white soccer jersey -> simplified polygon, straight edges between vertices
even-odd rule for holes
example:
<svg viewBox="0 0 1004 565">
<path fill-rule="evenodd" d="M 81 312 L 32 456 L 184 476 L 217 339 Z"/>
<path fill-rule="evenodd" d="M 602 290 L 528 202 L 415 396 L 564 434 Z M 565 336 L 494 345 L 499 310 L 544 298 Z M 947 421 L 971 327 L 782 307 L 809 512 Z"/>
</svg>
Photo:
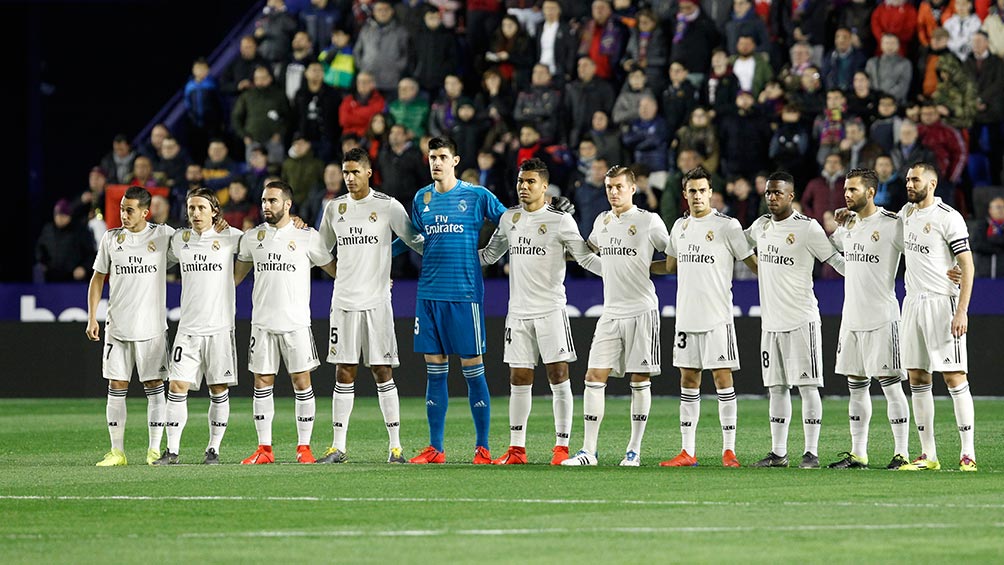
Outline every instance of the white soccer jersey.
<svg viewBox="0 0 1004 565">
<path fill-rule="evenodd" d="M 669 235 L 665 225 L 658 215 L 633 207 L 618 216 L 611 211 L 602 212 L 596 219 L 588 241 L 599 249 L 603 264 L 604 316 L 615 319 L 634 317 L 658 309 L 658 299 L 649 273 L 654 251 L 665 251 L 669 243 Z"/>
<path fill-rule="evenodd" d="M 383 193 L 371 190 L 367 196 L 359 200 L 354 200 L 348 195 L 343 195 L 328 202 L 325 206 L 319 232 L 323 246 L 327 249 L 335 248 L 338 261 L 338 275 L 333 284 L 332 307 L 350 311 L 369 310 L 391 300 L 390 274 L 392 254 L 391 250 L 392 232 L 415 248 L 421 249 L 422 238 L 415 230 L 403 205 L 393 198 Z"/>
<path fill-rule="evenodd" d="M 902 225 L 897 216 L 880 207 L 867 218 L 852 216 L 847 222 L 846 227 L 840 226 L 830 239 L 843 254 L 845 265 L 845 292 L 842 313 L 841 327 L 853 331 L 868 331 L 877 329 L 899 319 L 899 305 L 895 293 L 895 279 L 903 247 Z"/>
<path fill-rule="evenodd" d="M 571 216 L 549 206 L 545 206 L 533 212 L 529 212 L 520 207 L 511 208 L 502 215 L 498 227 L 488 245 L 480 251 L 482 261 L 486 264 L 493 264 L 508 250 L 510 258 L 510 287 L 509 314 L 518 318 L 538 317 L 565 307 L 566 299 L 564 284 L 566 269 L 565 254 L 566 250 L 585 268 L 596 274 L 601 274 L 599 257 L 593 253 L 582 239 Z"/>
<path fill-rule="evenodd" d="M 229 227 L 221 233 L 210 228 L 201 235 L 189 228 L 177 230 L 171 239 L 170 261 L 179 263 L 182 279 L 181 315 L 178 329 L 180 333 L 199 336 L 210 336 L 233 329 L 235 314 L 235 291 L 233 277 L 233 263 L 243 231 Z"/>
<path fill-rule="evenodd" d="M 747 259 L 754 252 L 737 220 L 717 212 L 712 212 L 701 218 L 690 216 L 678 219 L 671 230 L 667 254 L 677 259 L 678 287 L 676 301 L 676 330 L 683 332 L 706 332 L 733 321 L 732 282 L 734 261 Z"/>
<path fill-rule="evenodd" d="M 147 228 L 136 234 L 122 227 L 107 231 L 102 238 L 93 266 L 94 271 L 108 275 L 110 291 L 105 330 L 114 338 L 121 341 L 144 341 L 161 335 L 167 329 L 166 316 L 166 278 L 167 256 L 170 239 L 175 230 L 170 226 L 148 223 Z"/>
<path fill-rule="evenodd" d="M 803 326 L 810 322 L 820 320 L 817 300 L 813 292 L 813 278 L 814 258 L 822 262 L 838 253 L 817 221 L 798 213 L 792 213 L 787 219 L 777 222 L 769 214 L 758 218 L 746 231 L 747 240 L 757 248 L 759 291 L 762 314 L 762 330 L 770 332 L 787 332 Z"/>
<path fill-rule="evenodd" d="M 271 332 L 284 332 L 310 326 L 310 268 L 315 265 L 324 266 L 334 259 L 323 244 L 317 231 L 311 228 L 297 229 L 290 223 L 278 229 L 266 222 L 247 232 L 240 242 L 238 260 L 254 263 L 254 287 L 252 297 L 252 325 L 262 327 Z"/>
<path fill-rule="evenodd" d="M 922 209 L 911 203 L 906 204 L 899 214 L 904 223 L 903 231 L 906 266 L 905 282 L 907 295 L 911 295 L 929 292 L 954 297 L 959 296 L 960 288 L 947 278 L 946 273 L 956 263 L 955 256 L 970 250 L 968 230 L 965 221 L 957 211 L 943 203 L 940 198 L 935 198 L 933 205 Z"/>
</svg>

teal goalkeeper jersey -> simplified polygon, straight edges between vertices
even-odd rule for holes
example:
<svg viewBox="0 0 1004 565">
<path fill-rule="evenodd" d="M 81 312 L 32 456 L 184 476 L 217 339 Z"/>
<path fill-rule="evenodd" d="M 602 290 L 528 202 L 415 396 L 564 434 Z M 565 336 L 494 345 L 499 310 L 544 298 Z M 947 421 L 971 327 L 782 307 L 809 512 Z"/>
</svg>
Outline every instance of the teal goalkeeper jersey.
<svg viewBox="0 0 1004 565">
<path fill-rule="evenodd" d="M 413 200 L 412 221 L 416 230 L 425 238 L 421 272 L 417 294 L 417 299 L 460 302 L 483 302 L 484 287 L 478 252 L 479 236 L 484 221 L 488 220 L 497 225 L 506 209 L 496 196 L 483 187 L 459 181 L 454 188 L 444 193 L 437 193 L 433 183 L 419 190 Z"/>
</svg>

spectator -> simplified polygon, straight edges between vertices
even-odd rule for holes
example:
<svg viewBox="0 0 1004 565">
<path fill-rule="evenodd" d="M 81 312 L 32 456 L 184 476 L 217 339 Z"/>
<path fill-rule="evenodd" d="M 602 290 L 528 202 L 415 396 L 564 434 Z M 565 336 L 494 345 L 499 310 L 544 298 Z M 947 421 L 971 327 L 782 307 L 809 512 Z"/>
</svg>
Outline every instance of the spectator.
<svg viewBox="0 0 1004 565">
<path fill-rule="evenodd" d="M 537 63 L 533 68 L 530 88 L 518 94 L 515 105 L 514 116 L 517 123 L 531 123 L 540 133 L 545 143 L 554 143 L 560 139 L 560 111 L 562 107 L 561 92 L 554 87 L 548 66 L 542 63 Z"/>
<path fill-rule="evenodd" d="M 675 135 L 674 150 L 679 151 L 691 149 L 700 154 L 703 160 L 702 165 L 708 172 L 717 172 L 720 160 L 720 148 L 717 134 L 711 123 L 708 109 L 698 105 L 691 113 L 687 124 L 678 129 Z"/>
<path fill-rule="evenodd" d="M 88 189 L 83 191 L 75 203 L 72 214 L 74 222 L 81 226 L 92 226 L 91 222 L 96 219 L 102 226 L 104 223 L 103 218 L 105 202 L 105 192 L 107 185 L 107 172 L 99 166 L 95 166 L 88 172 Z M 100 234 L 95 234 L 95 250 L 100 240 Z M 103 234 L 105 230 L 101 229 L 91 231 L 99 231 Z"/>
<path fill-rule="evenodd" d="M 631 122 L 627 130 L 622 136 L 622 142 L 625 150 L 632 152 L 633 162 L 645 164 L 653 174 L 660 173 L 664 174 L 669 169 L 668 160 L 668 144 L 669 132 L 664 119 L 658 115 L 658 103 L 653 96 L 643 96 L 639 102 L 639 117 Z"/>
<path fill-rule="evenodd" d="M 487 127 L 485 120 L 478 113 L 473 101 L 466 97 L 461 97 L 457 103 L 457 114 L 453 124 L 449 131 L 449 136 L 456 142 L 460 159 L 458 167 L 461 171 L 475 166 L 477 153 L 481 146 Z M 539 142 L 539 134 L 532 126 L 528 125 L 522 128 L 533 130 L 535 137 L 534 143 Z M 521 132 L 520 136 L 521 142 L 524 136 Z"/>
<path fill-rule="evenodd" d="M 666 90 L 662 94 L 662 108 L 668 130 L 675 133 L 685 122 L 687 118 L 697 105 L 697 89 L 688 79 L 688 69 L 681 63 L 675 60 L 670 66 L 669 76 L 670 80 Z"/>
<path fill-rule="evenodd" d="M 164 186 L 173 187 L 184 183 L 185 171 L 191 160 L 182 150 L 177 140 L 173 136 L 169 136 L 162 141 L 161 146 L 160 157 L 155 161 L 153 170 L 155 178 L 161 178 Z"/>
<path fill-rule="evenodd" d="M 237 165 L 229 155 L 228 146 L 220 139 L 212 139 L 209 145 L 207 156 L 202 167 L 202 177 L 205 187 L 219 192 L 225 190 L 237 173 Z M 217 194 L 222 203 L 226 201 L 225 193 L 221 195 Z"/>
<path fill-rule="evenodd" d="M 990 46 L 990 52 L 999 57 L 1004 57 L 1004 0 L 996 0 L 996 1 L 989 14 L 984 20 L 981 29 L 987 33 Z"/>
<path fill-rule="evenodd" d="M 152 163 L 149 157 L 141 155 L 134 160 L 132 173 L 125 178 L 125 184 L 132 186 L 140 186 L 146 188 L 152 188 L 164 185 L 160 180 L 154 177 Z"/>
<path fill-rule="evenodd" d="M 881 147 L 867 138 L 865 124 L 858 117 L 847 121 L 845 125 L 846 136 L 840 143 L 842 161 L 848 169 L 861 168 L 874 169 L 874 161 L 883 152 Z"/>
<path fill-rule="evenodd" d="M 917 20 L 917 37 L 921 46 L 930 46 L 933 39 L 935 30 L 943 27 L 945 22 L 954 14 L 954 0 L 922 0 L 919 5 Z"/>
<path fill-rule="evenodd" d="M 231 97 L 235 97 L 254 86 L 254 70 L 261 66 L 268 67 L 268 62 L 258 54 L 258 43 L 254 36 L 243 36 L 239 42 L 239 55 L 226 68 L 222 74 L 220 84 L 221 92 Z"/>
<path fill-rule="evenodd" d="M 437 95 L 446 77 L 458 71 L 458 55 L 455 35 L 443 27 L 441 14 L 437 10 L 426 7 L 423 18 L 423 30 L 412 38 L 408 68 L 411 69 L 411 74 L 427 97 L 431 98 Z M 424 124 L 421 131 L 425 131 Z"/>
<path fill-rule="evenodd" d="M 487 119 L 494 131 L 508 130 L 513 110 L 513 100 L 511 91 L 503 86 L 503 78 L 496 69 L 491 68 L 482 73 L 481 89 L 474 98 L 474 104 L 479 113 L 480 117 Z"/>
<path fill-rule="evenodd" d="M 779 81 L 771 80 L 765 84 L 763 89 L 757 97 L 757 106 L 760 111 L 768 121 L 772 129 L 776 128 L 780 122 L 781 113 L 787 98 Z"/>
<path fill-rule="evenodd" d="M 838 88 L 842 90 L 849 90 L 852 86 L 853 77 L 856 72 L 864 70 L 868 57 L 860 50 L 853 46 L 853 35 L 848 28 L 837 28 L 834 37 L 834 48 L 826 57 L 823 64 L 823 76 L 825 86 L 829 89 Z"/>
<path fill-rule="evenodd" d="M 566 21 L 562 20 L 562 5 L 558 0 L 545 0 L 542 4 L 542 12 L 544 20 L 535 38 L 536 44 L 537 62 L 547 67 L 548 71 L 555 81 L 555 86 L 560 87 L 572 80 L 576 65 L 577 39 Z"/>
<path fill-rule="evenodd" d="M 182 221 L 187 221 L 187 211 L 179 211 L 175 214 L 172 214 L 172 208 L 169 200 L 163 196 L 159 195 L 152 195 L 149 211 L 150 215 L 149 221 L 152 223 L 166 225 L 176 229 L 182 225 Z"/>
<path fill-rule="evenodd" d="M 408 65 L 409 39 L 407 30 L 396 21 L 393 8 L 388 0 L 376 0 L 373 4 L 373 16 L 361 29 L 355 45 L 354 54 L 358 69 L 371 75 L 378 91 L 389 93 L 394 90 Z"/>
<path fill-rule="evenodd" d="M 318 61 L 323 65 L 325 84 L 337 89 L 339 93 L 346 92 L 350 89 L 355 75 L 356 68 L 354 54 L 354 50 L 349 32 L 337 27 L 331 32 L 331 46 L 319 54 Z"/>
<path fill-rule="evenodd" d="M 600 110 L 609 112 L 613 106 L 615 96 L 612 88 L 609 83 L 596 77 L 596 63 L 588 57 L 580 57 L 577 64 L 578 80 L 568 84 L 565 88 L 564 104 L 569 118 L 567 122 L 569 142 L 573 145 L 577 145 L 581 135 L 589 129 L 593 112 Z M 595 3 L 606 4 L 599 1 Z"/>
<path fill-rule="evenodd" d="M 112 151 L 103 157 L 100 164 L 101 168 L 108 172 L 108 182 L 111 184 L 125 184 L 133 169 L 133 162 L 138 154 L 133 150 L 130 142 L 124 134 L 119 134 L 114 137 L 112 145 Z"/>
<path fill-rule="evenodd" d="M 501 171 L 496 154 L 490 150 L 483 149 L 477 153 L 477 184 L 484 187 L 501 199 L 507 198 L 505 189 L 503 186 L 503 175 Z M 428 172 L 428 166 L 424 169 Z"/>
<path fill-rule="evenodd" d="M 878 183 L 874 200 L 876 205 L 881 206 L 890 211 L 897 212 L 906 204 L 907 200 L 905 180 L 895 168 L 891 156 L 883 154 L 876 158 L 874 168 L 878 177 Z"/>
<path fill-rule="evenodd" d="M 266 66 L 258 66 L 254 73 L 254 87 L 245 91 L 239 96 L 231 114 L 231 124 L 235 133 L 244 141 L 245 153 L 255 143 L 263 144 L 266 149 L 270 162 L 277 163 L 282 161 L 285 153 L 283 139 L 287 132 L 291 113 L 287 99 L 281 88 L 274 84 L 273 77 Z"/>
<path fill-rule="evenodd" d="M 342 16 L 340 6 L 328 0 L 311 0 L 309 5 L 302 9 L 298 14 L 299 25 L 308 35 L 311 42 L 313 52 L 320 53 L 328 46 L 333 29 L 341 22 Z"/>
<path fill-rule="evenodd" d="M 435 136 L 447 135 L 455 123 L 458 102 L 463 93 L 463 84 L 458 76 L 451 74 L 444 79 L 442 95 L 433 102 L 430 112 L 428 133 Z"/>
<path fill-rule="evenodd" d="M 246 232 L 260 223 L 260 203 L 249 200 L 249 189 L 243 180 L 235 178 L 228 187 L 228 202 L 222 205 L 221 209 L 224 220 L 230 225 Z"/>
<path fill-rule="evenodd" d="M 998 278 L 998 275 L 1004 275 L 1004 198 L 997 196 L 989 202 L 987 215 L 978 221 L 971 235 L 973 249 L 976 261 L 976 277 Z"/>
<path fill-rule="evenodd" d="M 771 132 L 768 122 L 754 106 L 752 94 L 746 91 L 740 91 L 736 99 L 737 112 L 721 118 L 719 128 L 719 137 L 721 141 L 721 171 L 725 176 L 751 176 L 762 167 L 767 158 Z"/>
<path fill-rule="evenodd" d="M 726 52 L 719 47 L 712 51 L 710 71 L 702 86 L 699 96 L 700 104 L 711 108 L 712 116 L 719 116 L 735 111 L 734 101 L 739 89 L 738 81 L 733 72 Z"/>
<path fill-rule="evenodd" d="M 415 132 L 419 135 L 424 135 L 428 121 L 430 110 L 428 101 L 419 96 L 419 83 L 412 78 L 402 78 L 398 85 L 397 99 L 388 104 L 388 112 L 395 122 L 405 125 L 408 130 Z"/>
<path fill-rule="evenodd" d="M 999 98 L 1004 91 L 1004 60 L 989 51 L 988 35 L 983 30 L 974 34 L 972 56 L 965 61 L 964 68 L 976 84 L 978 93 L 977 112 L 969 137 L 971 151 L 979 151 L 981 136 L 985 133 L 987 141 L 986 151 L 990 162 L 990 171 L 991 185 L 1001 185 L 1001 168 L 1004 157 L 1004 142 L 1002 138 L 1001 123 L 1004 118 L 1004 105 Z"/>
<path fill-rule="evenodd" d="M 580 141 L 575 154 L 575 166 L 565 191 L 570 195 L 574 195 L 577 187 L 588 179 L 591 172 L 592 163 L 599 157 L 598 148 L 591 136 L 586 135 Z M 604 159 L 608 164 L 610 160 Z"/>
<path fill-rule="evenodd" d="M 955 185 L 960 181 L 967 162 L 967 148 L 959 131 L 942 122 L 939 110 L 934 104 L 929 102 L 921 106 L 920 116 L 921 122 L 918 128 L 919 137 L 922 144 L 934 154 L 939 173 L 939 181 L 936 188 L 936 194 L 946 202 L 955 204 Z"/>
<path fill-rule="evenodd" d="M 782 68 L 778 76 L 786 91 L 790 93 L 798 91 L 802 86 L 802 75 L 812 67 L 815 72 L 819 72 L 812 63 L 812 48 L 807 42 L 798 42 L 793 45 L 789 51 L 790 60 Z"/>
<path fill-rule="evenodd" d="M 630 167 L 635 176 L 636 191 L 632 199 L 634 204 L 640 209 L 651 212 L 658 213 L 659 209 L 659 198 L 652 186 L 650 180 L 650 171 L 646 165 L 642 163 L 634 163 Z"/>
<path fill-rule="evenodd" d="M 760 204 L 759 199 L 750 182 L 746 177 L 736 177 L 731 184 L 731 189 L 725 202 L 728 207 L 730 215 L 738 220 L 744 229 L 749 227 L 756 219 L 759 215 L 759 208 Z"/>
<path fill-rule="evenodd" d="M 588 238 L 595 220 L 598 215 L 609 208 L 604 183 L 604 178 L 608 168 L 608 163 L 600 158 L 596 158 L 591 164 L 589 173 L 579 185 L 575 187 L 574 194 L 575 213 L 580 233 L 583 238 Z"/>
<path fill-rule="evenodd" d="M 466 3 L 466 28 L 467 42 L 473 53 L 483 53 L 488 49 L 490 36 L 499 26 L 503 10 L 503 2 L 499 0 L 471 0 Z"/>
<path fill-rule="evenodd" d="M 622 68 L 628 72 L 635 68 L 641 69 L 645 74 L 646 82 L 653 92 L 661 92 L 665 86 L 669 60 L 668 43 L 659 25 L 655 15 L 649 10 L 641 10 L 638 14 L 638 25 L 631 30 Z"/>
<path fill-rule="evenodd" d="M 509 88 L 517 92 L 523 90 L 530 83 L 530 73 L 535 56 L 533 41 L 519 23 L 518 18 L 507 13 L 502 19 L 499 27 L 494 34 L 490 49 L 484 56 L 486 65 L 495 65 L 500 75 L 506 82 Z"/>
<path fill-rule="evenodd" d="M 968 137 L 968 131 L 978 113 L 979 95 L 976 84 L 966 72 L 959 60 L 953 57 L 944 57 L 939 59 L 938 64 L 939 83 L 931 97 L 932 102 L 937 105 L 937 109 L 946 124 L 960 131 L 964 137 Z"/>
<path fill-rule="evenodd" d="M 824 112 L 826 105 L 826 99 L 827 95 L 822 85 L 821 76 L 817 68 L 810 66 L 801 76 L 800 88 L 791 94 L 791 99 L 801 110 L 802 120 L 811 125 L 815 117 Z"/>
<path fill-rule="evenodd" d="M 980 28 L 982 24 L 981 19 L 973 12 L 971 0 L 955 0 L 955 13 L 946 20 L 943 25 L 945 29 L 949 34 L 948 47 L 961 61 L 965 61 L 969 56 L 972 50 L 972 37 Z"/>
<path fill-rule="evenodd" d="M 279 75 L 283 82 L 286 95 L 291 105 L 295 103 L 295 98 L 303 83 L 304 75 L 308 65 L 315 60 L 316 56 L 312 50 L 312 45 L 309 37 L 306 32 L 300 31 L 293 35 L 289 58 L 283 61 Z"/>
<path fill-rule="evenodd" d="M 609 0 L 594 0 L 591 5 L 591 12 L 592 18 L 584 22 L 580 27 L 578 53 L 579 57 L 588 57 L 594 64 L 594 74 L 604 81 L 613 79 L 627 41 L 627 31 L 617 18 L 612 17 L 612 7 Z M 579 63 L 579 76 L 581 80 L 581 63 Z"/>
<path fill-rule="evenodd" d="M 801 42 L 817 46 L 821 50 L 827 39 L 827 23 L 830 19 L 833 5 L 832 0 L 801 0 L 797 2 L 776 1 L 771 3 L 769 22 L 778 28 L 776 35 L 786 44 Z"/>
<path fill-rule="evenodd" d="M 680 0 L 671 40 L 670 62 L 679 62 L 691 73 L 688 78 L 695 86 L 701 84 L 709 70 L 711 52 L 720 42 L 720 35 L 714 22 L 701 9 L 696 0 Z"/>
<path fill-rule="evenodd" d="M 759 17 L 753 9 L 753 0 L 734 0 L 731 18 L 724 25 L 725 44 L 730 55 L 738 54 L 737 48 L 739 39 L 744 36 L 749 38 L 753 41 L 756 51 L 766 53 L 770 41 L 768 31 L 764 20 Z"/>
<path fill-rule="evenodd" d="M 154 125 L 151 129 L 149 138 L 146 142 L 142 143 L 138 149 L 138 154 L 149 158 L 153 162 L 159 158 L 161 145 L 164 139 L 172 134 L 165 124 L 159 123 Z"/>
<path fill-rule="evenodd" d="M 344 178 L 340 164 L 330 163 L 323 168 L 323 190 L 312 190 L 302 207 L 302 217 L 309 225 L 319 229 L 325 205 L 330 200 L 339 196 L 342 192 Z"/>
<path fill-rule="evenodd" d="M 381 150 L 377 161 L 378 167 L 381 171 L 394 172 L 382 175 L 382 191 L 395 198 L 404 205 L 406 209 L 410 207 L 415 194 L 420 187 L 430 182 L 428 169 L 423 161 L 421 152 L 415 145 L 407 128 L 403 124 L 397 123 L 391 126 L 388 137 L 388 142 Z"/>
<path fill-rule="evenodd" d="M 204 187 L 204 185 L 201 165 L 194 163 L 190 163 L 186 169 L 185 176 L 185 181 L 183 185 L 176 185 L 171 189 L 170 198 L 174 209 L 187 211 L 187 196 L 188 192 L 196 188 Z"/>
<path fill-rule="evenodd" d="M 788 104 L 783 107 L 781 114 L 781 122 L 771 137 L 768 153 L 769 158 L 777 165 L 778 169 L 789 172 L 795 179 L 795 186 L 803 186 L 812 173 L 806 165 L 807 158 L 810 148 L 810 132 L 801 119 L 799 108 L 793 104 Z"/>
<path fill-rule="evenodd" d="M 900 41 L 895 35 L 888 33 L 880 37 L 880 54 L 868 60 L 865 67 L 867 75 L 875 89 L 893 96 L 898 103 L 905 101 L 910 88 L 913 72 L 911 63 L 900 54 Z"/>
<path fill-rule="evenodd" d="M 939 82 L 938 69 L 939 62 L 943 58 L 949 58 L 956 59 L 953 53 L 947 48 L 949 36 L 947 31 L 942 28 L 936 28 L 932 34 L 929 48 L 925 56 L 920 59 L 921 65 L 921 94 L 928 98 L 932 96 Z"/>
<path fill-rule="evenodd" d="M 95 253 L 94 240 L 87 228 L 72 220 L 73 207 L 68 199 L 60 199 L 54 207 L 53 221 L 44 225 L 36 245 L 35 254 L 36 268 L 40 271 L 45 282 L 84 281 L 90 276 L 90 268 L 93 262 Z"/>
<path fill-rule="evenodd" d="M 277 171 L 277 166 L 269 164 L 266 151 L 261 145 L 253 145 L 249 153 L 243 177 L 244 184 L 249 190 L 248 200 L 256 205 L 260 203 L 261 196 L 264 190 L 265 179 L 271 176 L 275 176 Z"/>
<path fill-rule="evenodd" d="M 626 158 L 621 141 L 619 129 L 611 128 L 609 119 L 606 113 L 602 111 L 596 111 L 593 115 L 590 132 L 589 130 L 588 135 L 595 146 L 596 154 L 602 157 L 609 163 L 621 163 L 626 162 Z"/>
<path fill-rule="evenodd" d="M 773 71 L 770 66 L 769 57 L 764 53 L 756 51 L 757 46 L 753 36 L 744 34 L 739 36 L 735 45 L 735 53 L 730 60 L 732 72 L 737 78 L 740 90 L 746 90 L 752 92 L 757 98 L 767 82 L 773 78 Z"/>
<path fill-rule="evenodd" d="M 332 161 L 336 155 L 333 141 L 341 135 L 338 112 L 340 104 L 340 95 L 334 88 L 323 82 L 324 72 L 320 62 L 310 62 L 306 69 L 303 83 L 294 100 L 294 108 L 297 126 L 297 130 L 304 134 L 316 150 L 319 157 L 324 161 Z"/>
<path fill-rule="evenodd" d="M 660 215 L 665 223 L 670 226 L 689 209 L 687 201 L 683 196 L 683 178 L 686 173 L 702 164 L 702 157 L 695 151 L 686 149 L 677 152 L 676 159 L 676 168 L 668 173 L 665 183 L 662 186 L 662 193 L 660 199 Z M 722 179 L 716 174 L 712 172 L 710 181 L 711 185 L 716 192 L 721 191 L 725 185 Z M 656 189 L 660 187 L 650 182 Z"/>
<path fill-rule="evenodd" d="M 865 71 L 859 71 L 855 73 L 853 80 L 853 87 L 847 97 L 847 112 L 849 116 L 853 116 L 862 120 L 868 128 L 877 117 L 877 109 L 879 97 L 882 93 L 872 88 L 871 80 Z"/>
<path fill-rule="evenodd" d="M 385 99 L 376 88 L 376 83 L 371 73 L 362 70 L 356 77 L 356 86 L 351 94 L 342 99 L 339 108 L 339 121 L 343 134 L 351 134 L 361 137 L 368 127 L 373 115 L 383 112 L 385 105 Z"/>
<path fill-rule="evenodd" d="M 302 133 L 298 133 L 293 136 L 293 141 L 289 151 L 289 158 L 282 163 L 281 172 L 281 179 L 290 184 L 293 192 L 293 202 L 296 207 L 301 207 L 312 192 L 319 188 L 324 181 L 324 163 L 314 156 L 310 142 Z"/>
<path fill-rule="evenodd" d="M 187 144 L 193 155 L 202 155 L 207 151 L 209 139 L 220 136 L 222 132 L 223 109 L 219 86 L 215 79 L 209 74 L 210 68 L 206 59 L 200 57 L 192 64 L 192 75 L 184 88 L 184 103 L 186 114 L 186 122 Z"/>
<path fill-rule="evenodd" d="M 900 177 L 905 179 L 909 167 L 918 162 L 934 162 L 935 158 L 934 154 L 919 141 L 919 134 L 917 125 L 909 119 L 905 119 L 900 123 L 898 139 L 891 154 L 894 167 Z"/>
<path fill-rule="evenodd" d="M 639 112 L 638 108 L 641 98 L 655 96 L 646 83 L 646 73 L 640 68 L 634 68 L 628 74 L 627 79 L 616 99 L 613 108 L 611 118 L 616 126 L 626 126 L 638 118 Z"/>
<path fill-rule="evenodd" d="M 918 22 L 917 11 L 911 0 L 885 0 L 877 5 L 872 12 L 871 21 L 871 29 L 873 37 L 882 38 L 889 33 L 898 39 L 898 51 L 900 56 L 907 57 L 914 39 Z M 886 50 L 880 45 L 876 55 L 886 54 Z"/>
<path fill-rule="evenodd" d="M 826 157 L 819 177 L 810 180 L 799 200 L 801 204 L 803 214 L 815 219 L 822 224 L 824 220 L 824 212 L 832 211 L 846 206 L 844 198 L 844 180 L 845 170 L 842 158 L 839 153 L 833 153 Z"/>
<path fill-rule="evenodd" d="M 817 116 L 813 124 L 813 138 L 818 146 L 817 155 L 817 162 L 822 166 L 826 156 L 839 150 L 839 145 L 845 136 L 844 124 L 847 119 L 846 112 L 846 97 L 840 89 L 833 88 L 826 92 L 826 108 L 823 113 Z"/>
<path fill-rule="evenodd" d="M 453 32 L 457 26 L 458 18 L 458 13 L 464 4 L 459 0 L 426 0 L 427 3 L 432 6 L 440 12 L 443 18 L 443 23 L 444 27 Z M 496 0 L 486 0 L 490 3 L 494 3 Z M 492 30 L 485 30 L 486 36 Z M 497 24 L 490 29 L 497 27 Z"/>
<path fill-rule="evenodd" d="M 362 146 L 370 157 L 371 163 L 376 161 L 380 149 L 385 142 L 388 132 L 388 119 L 386 115 L 382 113 L 378 113 L 372 117 L 366 131 L 361 140 Z M 373 182 L 376 186 L 381 184 L 381 176 L 378 171 L 374 171 L 374 178 Z"/>
<path fill-rule="evenodd" d="M 870 0 L 852 0 L 836 8 L 836 26 L 849 29 L 852 34 L 852 43 L 854 48 L 858 49 L 867 57 L 874 53 L 876 49 L 876 36 L 871 33 L 871 17 L 874 7 Z"/>
<path fill-rule="evenodd" d="M 895 144 L 899 137 L 900 125 L 903 119 L 898 116 L 896 101 L 890 94 L 884 94 L 879 97 L 877 109 L 877 119 L 873 123 L 869 131 L 869 135 L 870 139 L 879 145 L 882 149 L 884 153 L 891 153 Z"/>
<path fill-rule="evenodd" d="M 261 16 L 255 23 L 254 37 L 259 41 L 258 53 L 267 61 L 274 66 L 280 64 L 288 59 L 290 55 L 292 38 L 298 27 L 297 21 L 288 11 L 284 0 L 267 0 Z"/>
</svg>

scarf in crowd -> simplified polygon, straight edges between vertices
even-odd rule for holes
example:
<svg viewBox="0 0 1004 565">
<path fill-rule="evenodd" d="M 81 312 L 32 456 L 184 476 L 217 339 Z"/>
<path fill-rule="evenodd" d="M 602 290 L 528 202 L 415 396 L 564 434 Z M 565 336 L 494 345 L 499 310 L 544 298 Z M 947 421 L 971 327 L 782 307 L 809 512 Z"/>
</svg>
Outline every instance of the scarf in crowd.
<svg viewBox="0 0 1004 565">
<path fill-rule="evenodd" d="M 638 54 L 638 60 L 647 60 L 647 53 L 652 33 L 651 32 L 639 31 Z"/>
<path fill-rule="evenodd" d="M 602 27 L 594 21 L 590 21 L 585 27 L 583 31 L 579 46 L 579 55 L 588 55 L 592 44 L 594 35 L 598 32 L 601 33 L 599 45 L 599 54 L 609 56 L 618 55 L 620 52 L 621 44 L 623 39 L 620 28 L 614 21 L 614 16 L 611 16 Z"/>
<path fill-rule="evenodd" d="M 700 14 L 700 9 L 696 9 L 691 15 L 677 14 L 675 32 L 672 41 L 674 44 L 678 44 L 683 38 L 690 24 L 696 20 Z"/>
<path fill-rule="evenodd" d="M 996 221 L 992 218 L 988 218 L 987 238 L 1004 236 L 1004 221 Z"/>
<path fill-rule="evenodd" d="M 820 137 L 820 144 L 825 145 L 836 145 L 842 140 L 844 135 L 843 120 L 843 111 L 826 109 L 824 115 Z"/>
</svg>

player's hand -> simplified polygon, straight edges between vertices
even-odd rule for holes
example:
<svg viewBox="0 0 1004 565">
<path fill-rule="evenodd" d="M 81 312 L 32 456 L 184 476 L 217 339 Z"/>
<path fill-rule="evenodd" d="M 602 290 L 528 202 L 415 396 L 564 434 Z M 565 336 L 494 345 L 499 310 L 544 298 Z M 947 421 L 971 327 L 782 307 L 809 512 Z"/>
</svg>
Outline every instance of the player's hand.
<svg viewBox="0 0 1004 565">
<path fill-rule="evenodd" d="M 850 211 L 845 207 L 843 208 L 839 208 L 834 211 L 834 220 L 838 225 L 843 226 L 850 217 L 851 215 Z"/>
<path fill-rule="evenodd" d="M 563 196 L 554 196 L 551 201 L 551 206 L 559 210 L 568 214 L 573 215 L 575 211 L 575 207 L 569 199 Z"/>
<path fill-rule="evenodd" d="M 295 215 L 291 215 L 290 218 L 294 228 L 299 229 L 304 229 L 309 227 L 300 217 Z"/>
<path fill-rule="evenodd" d="M 960 310 L 956 312 L 951 321 L 951 332 L 953 337 L 957 338 L 961 337 L 967 333 L 968 325 L 968 317 L 967 313 Z"/>
<path fill-rule="evenodd" d="M 85 332 L 89 340 L 96 342 L 100 340 L 100 327 L 97 321 L 92 319 L 88 321 L 87 326 Z"/>
<path fill-rule="evenodd" d="M 956 285 L 960 285 L 962 278 L 962 270 L 960 266 L 956 264 L 950 269 L 946 273 L 948 279 L 952 281 Z"/>
<path fill-rule="evenodd" d="M 221 216 L 217 218 L 214 224 L 214 229 L 217 233 L 221 233 L 229 227 L 228 222 Z"/>
</svg>

